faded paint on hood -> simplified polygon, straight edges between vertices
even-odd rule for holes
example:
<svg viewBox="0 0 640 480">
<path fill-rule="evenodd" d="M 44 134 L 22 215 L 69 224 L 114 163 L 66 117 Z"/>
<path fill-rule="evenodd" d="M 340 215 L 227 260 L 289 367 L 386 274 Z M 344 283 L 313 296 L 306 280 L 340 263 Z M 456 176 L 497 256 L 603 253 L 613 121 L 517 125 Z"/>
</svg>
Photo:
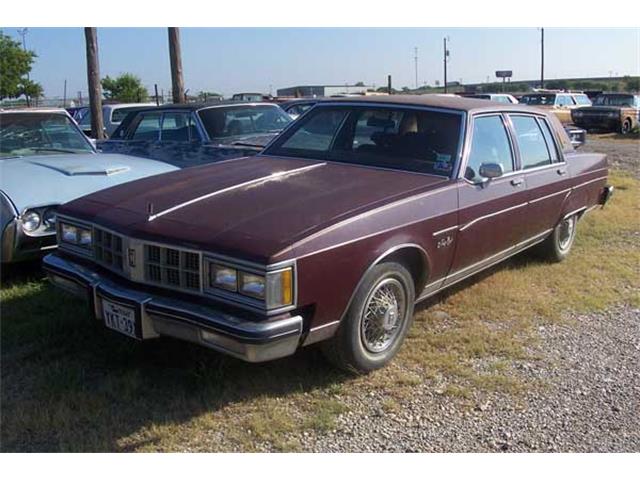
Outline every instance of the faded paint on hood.
<svg viewBox="0 0 640 480">
<path fill-rule="evenodd" d="M 95 222 L 128 235 L 196 248 L 266 263 L 293 243 L 335 223 L 391 201 L 443 184 L 447 180 L 441 177 L 335 163 L 258 155 L 254 157 L 226 161 L 149 178 L 93 194 L 66 205 L 61 213 Z"/>
</svg>

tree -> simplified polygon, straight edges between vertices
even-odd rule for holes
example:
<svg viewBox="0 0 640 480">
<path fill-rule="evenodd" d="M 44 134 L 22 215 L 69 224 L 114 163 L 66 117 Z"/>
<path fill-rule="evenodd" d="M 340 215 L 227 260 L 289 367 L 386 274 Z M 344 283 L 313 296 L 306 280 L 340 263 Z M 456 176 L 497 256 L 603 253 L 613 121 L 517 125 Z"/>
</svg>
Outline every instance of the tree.
<svg viewBox="0 0 640 480">
<path fill-rule="evenodd" d="M 105 98 L 122 102 L 143 102 L 148 100 L 148 91 L 142 84 L 140 79 L 136 76 L 130 73 L 123 73 L 115 79 L 108 76 L 102 79 L 101 84 Z"/>
<path fill-rule="evenodd" d="M 23 49 L 19 42 L 15 41 L 9 36 L 3 34 L 0 29 L 0 100 L 6 98 L 16 98 L 23 94 L 28 81 L 28 75 L 31 70 L 34 59 L 38 56 L 32 51 Z"/>
<path fill-rule="evenodd" d="M 27 97 L 36 100 L 36 104 L 38 99 L 44 97 L 44 89 L 40 83 L 29 80 L 25 80 L 22 85 L 22 89 L 21 93 Z"/>
<path fill-rule="evenodd" d="M 639 92 L 640 90 L 640 77 L 636 76 L 636 77 L 625 76 L 622 81 L 623 81 L 624 86 L 624 90 L 628 92 Z"/>
<path fill-rule="evenodd" d="M 219 93 L 206 91 L 200 91 L 197 96 L 198 100 L 203 102 L 219 100 L 223 97 Z"/>
<path fill-rule="evenodd" d="M 361 87 L 365 86 L 365 85 L 363 81 L 359 81 L 353 86 Z"/>
</svg>

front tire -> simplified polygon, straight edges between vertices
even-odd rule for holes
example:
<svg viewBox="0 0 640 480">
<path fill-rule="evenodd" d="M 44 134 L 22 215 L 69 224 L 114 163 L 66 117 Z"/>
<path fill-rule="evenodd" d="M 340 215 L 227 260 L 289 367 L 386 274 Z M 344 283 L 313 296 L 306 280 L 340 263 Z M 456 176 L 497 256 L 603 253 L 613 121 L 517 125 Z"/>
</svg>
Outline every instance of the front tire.
<svg viewBox="0 0 640 480">
<path fill-rule="evenodd" d="M 621 126 L 621 133 L 622 135 L 626 135 L 630 133 L 632 129 L 632 124 L 631 119 L 627 118 L 623 122 Z"/>
<path fill-rule="evenodd" d="M 412 276 L 403 265 L 390 262 L 377 265 L 367 273 L 356 293 L 347 313 L 334 337 L 322 343 L 322 350 L 326 358 L 338 368 L 357 373 L 366 373 L 384 367 L 393 359 L 401 346 L 412 323 L 415 298 L 415 286 Z"/>
<path fill-rule="evenodd" d="M 539 245 L 539 253 L 548 260 L 555 262 L 563 261 L 569 254 L 575 239 L 577 224 L 579 218 L 577 214 L 561 220 L 558 224 L 548 238 Z"/>
</svg>

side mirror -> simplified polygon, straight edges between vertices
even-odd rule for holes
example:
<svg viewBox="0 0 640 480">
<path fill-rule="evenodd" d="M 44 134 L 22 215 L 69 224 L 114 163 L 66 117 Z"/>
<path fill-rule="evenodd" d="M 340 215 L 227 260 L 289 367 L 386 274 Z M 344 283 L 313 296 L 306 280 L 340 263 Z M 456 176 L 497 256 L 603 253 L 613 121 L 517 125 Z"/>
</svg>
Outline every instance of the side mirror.
<svg viewBox="0 0 640 480">
<path fill-rule="evenodd" d="M 497 163 L 482 163 L 479 170 L 479 175 L 487 179 L 491 179 L 501 177 L 504 173 L 502 165 Z"/>
</svg>

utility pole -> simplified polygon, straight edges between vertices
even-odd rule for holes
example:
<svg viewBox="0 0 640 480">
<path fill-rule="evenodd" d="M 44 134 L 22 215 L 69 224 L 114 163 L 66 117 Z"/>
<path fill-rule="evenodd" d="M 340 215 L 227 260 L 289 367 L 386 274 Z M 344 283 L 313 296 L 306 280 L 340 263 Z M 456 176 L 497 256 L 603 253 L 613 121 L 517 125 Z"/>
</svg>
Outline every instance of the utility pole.
<svg viewBox="0 0 640 480">
<path fill-rule="evenodd" d="M 64 83 L 63 100 L 63 108 L 66 108 L 67 87 L 67 81 L 65 78 Z"/>
<path fill-rule="evenodd" d="M 447 62 L 449 54 L 449 52 L 447 48 L 447 39 L 446 37 L 442 40 L 444 40 L 444 53 L 443 57 L 444 73 L 444 93 L 447 93 Z"/>
<path fill-rule="evenodd" d="M 418 47 L 414 47 L 414 53 L 415 73 L 415 85 L 416 91 L 418 88 Z"/>
<path fill-rule="evenodd" d="M 544 89 L 544 28 L 541 28 L 541 85 L 540 89 Z"/>
<path fill-rule="evenodd" d="M 184 83 L 182 65 L 179 28 L 175 27 L 168 27 L 169 48 L 171 71 L 172 85 L 173 103 L 185 103 Z"/>
<path fill-rule="evenodd" d="M 87 60 L 87 71 L 89 98 L 91 117 L 91 128 L 93 139 L 104 139 L 104 127 L 102 111 L 102 90 L 100 80 L 98 52 L 97 31 L 96 27 L 85 27 L 86 52 Z"/>
<path fill-rule="evenodd" d="M 392 76 L 390 75 L 389 74 L 387 79 L 388 87 L 388 94 L 391 95 L 392 93 Z"/>
</svg>

